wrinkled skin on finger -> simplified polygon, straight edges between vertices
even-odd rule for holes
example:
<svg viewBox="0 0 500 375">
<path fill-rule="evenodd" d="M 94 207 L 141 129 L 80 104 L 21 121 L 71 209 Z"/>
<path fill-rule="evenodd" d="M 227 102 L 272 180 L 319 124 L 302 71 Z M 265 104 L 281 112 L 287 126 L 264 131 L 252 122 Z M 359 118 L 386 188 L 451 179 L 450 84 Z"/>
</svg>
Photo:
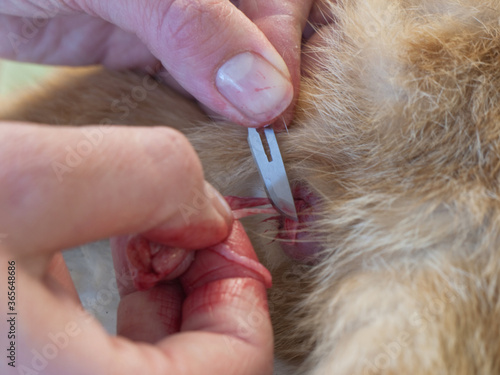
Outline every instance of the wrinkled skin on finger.
<svg viewBox="0 0 500 375">
<path fill-rule="evenodd" d="M 266 287 L 262 281 L 244 274 L 220 274 L 218 278 L 200 280 L 187 290 L 180 282 L 155 287 L 144 293 L 131 293 L 123 297 L 120 309 L 120 336 L 110 338 L 98 322 L 81 308 L 58 250 L 104 237 L 144 232 L 164 233 L 164 238 L 173 238 L 170 233 L 182 232 L 182 227 L 197 233 L 202 227 L 209 234 L 198 237 L 193 235 L 176 237 L 172 244 L 186 248 L 203 248 L 217 244 L 229 236 L 234 218 L 228 208 L 221 203 L 222 198 L 213 192 L 205 194 L 207 201 L 189 224 L 179 219 L 179 203 L 191 204 L 195 192 L 209 191 L 196 155 L 187 141 L 177 132 L 162 128 L 151 129 L 116 126 L 86 158 L 60 181 L 50 167 L 51 162 L 64 158 L 63 148 L 81 140 L 81 129 L 30 125 L 18 123 L 0 126 L 0 136 L 5 146 L 1 150 L 0 226 L 6 235 L 0 244 L 0 264 L 15 262 L 17 296 L 15 308 L 21 318 L 17 327 L 17 363 L 25 371 L 52 374 L 94 374 L 111 373 L 130 374 L 145 373 L 154 375 L 169 372 L 183 374 L 239 374 L 272 373 L 272 332 L 266 303 Z M 216 268 L 224 269 L 224 258 L 211 263 Z M 176 189 L 165 176 L 176 174 Z M 7 281 L 7 267 L 1 267 L 0 276 Z M 7 307 L 7 296 L 3 293 L 0 302 Z M 1 324 L 8 331 L 8 323 L 5 319 Z M 193 281 L 199 277 L 193 270 Z"/>
</svg>

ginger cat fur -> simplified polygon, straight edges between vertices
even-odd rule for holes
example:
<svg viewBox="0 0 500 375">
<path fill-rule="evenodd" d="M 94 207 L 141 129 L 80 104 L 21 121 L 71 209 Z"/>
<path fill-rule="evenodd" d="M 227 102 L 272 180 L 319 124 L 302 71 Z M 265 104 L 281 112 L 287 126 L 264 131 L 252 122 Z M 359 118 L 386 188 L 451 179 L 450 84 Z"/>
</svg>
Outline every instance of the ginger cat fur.
<svg viewBox="0 0 500 375">
<path fill-rule="evenodd" d="M 272 271 L 274 285 L 269 294 L 276 339 L 276 356 L 294 366 L 294 373 L 315 375 L 436 374 L 500 374 L 500 3 L 496 0 L 338 0 L 329 4 L 335 22 L 319 30 L 304 51 L 304 74 L 296 116 L 287 133 L 279 133 L 280 146 L 291 184 L 315 195 L 314 218 L 302 230 L 322 248 L 316 264 L 302 264 L 284 256 L 277 241 L 270 243 L 280 228 L 276 222 L 254 218 L 247 229 L 264 264 Z M 93 69 L 67 75 L 9 109 L 1 118 L 53 124 L 83 125 L 105 123 L 172 126 L 184 132 L 198 151 L 208 180 L 224 194 L 254 195 L 263 188 L 246 142 L 246 128 L 206 118 L 196 106 L 161 86 L 147 92 L 147 97 L 127 104 L 121 99 L 144 86 L 144 75 Z"/>
</svg>

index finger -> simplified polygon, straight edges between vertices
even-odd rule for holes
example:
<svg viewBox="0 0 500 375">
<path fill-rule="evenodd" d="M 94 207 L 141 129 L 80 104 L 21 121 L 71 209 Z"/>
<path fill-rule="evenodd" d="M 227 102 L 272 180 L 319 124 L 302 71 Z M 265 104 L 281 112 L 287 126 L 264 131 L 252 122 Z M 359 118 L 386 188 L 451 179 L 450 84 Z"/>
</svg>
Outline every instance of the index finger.
<svg viewBox="0 0 500 375">
<path fill-rule="evenodd" d="M 78 128 L 31 125 L 18 123 L 0 126 L 0 138 L 4 146 L 0 150 L 0 208 L 0 230 L 9 235 L 3 243 L 18 255 L 50 254 L 59 249 L 70 248 L 81 244 L 116 235 L 147 232 L 152 238 L 189 249 L 203 247 L 220 241 L 226 237 L 232 224 L 232 215 L 223 198 L 205 182 L 200 161 L 187 139 L 180 132 L 164 127 L 149 128 L 91 126 Z"/>
<path fill-rule="evenodd" d="M 180 371 L 175 373 L 204 374 L 265 374 L 271 372 L 272 364 L 273 342 L 272 332 L 267 304 L 266 287 L 270 287 L 270 273 L 260 265 L 248 238 L 240 223 L 236 221 L 229 237 L 222 243 L 196 252 L 194 261 L 179 279 L 184 290 L 184 296 L 179 289 L 179 284 L 171 283 L 166 284 L 160 283 L 146 291 L 127 290 L 123 291 L 118 313 L 118 333 L 133 339 L 153 343 L 168 351 L 169 357 L 176 358 L 179 366 L 185 365 L 186 372 Z M 117 282 L 127 278 L 126 268 L 117 271 Z M 127 246 L 119 241 L 114 243 L 117 248 Z M 179 331 L 180 334 L 167 336 Z"/>
<path fill-rule="evenodd" d="M 17 366 L 24 369 L 25 373 L 90 375 L 115 373 L 125 375 L 147 374 L 152 375 L 164 375 L 168 373 L 183 375 L 237 375 L 270 374 L 272 370 L 273 339 L 270 321 L 267 310 L 265 286 L 255 279 L 227 279 L 212 283 L 202 290 L 196 298 L 207 296 L 206 302 L 213 308 L 213 314 L 207 309 L 202 313 L 190 312 L 192 326 L 186 326 L 183 333 L 170 336 L 154 344 L 135 342 L 120 336 L 108 336 L 102 327 L 90 316 L 84 313 L 75 303 L 58 299 L 39 283 L 35 283 L 27 274 L 18 272 L 19 289 L 31 291 L 18 298 L 19 311 L 23 311 L 19 337 Z M 4 261 L 4 254 L 0 254 L 0 261 Z M 6 277 L 4 268 L 0 273 Z M 0 300 L 6 303 L 3 295 Z"/>
</svg>

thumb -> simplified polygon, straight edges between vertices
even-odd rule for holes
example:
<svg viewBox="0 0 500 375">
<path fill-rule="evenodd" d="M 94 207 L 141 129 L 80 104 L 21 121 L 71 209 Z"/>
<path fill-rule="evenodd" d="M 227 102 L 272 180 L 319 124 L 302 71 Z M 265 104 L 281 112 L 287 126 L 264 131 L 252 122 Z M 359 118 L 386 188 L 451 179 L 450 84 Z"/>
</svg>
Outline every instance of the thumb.
<svg viewBox="0 0 500 375">
<path fill-rule="evenodd" d="M 249 126 L 258 126 L 273 122 L 290 104 L 293 97 L 293 89 L 289 72 L 284 61 L 258 27 L 233 5 L 228 0 L 155 0 L 146 2 L 135 0 L 112 0 L 104 2 L 95 0 L 74 0 L 78 7 L 92 14 L 97 15 L 122 28 L 135 33 L 141 38 L 169 72 L 181 85 L 201 102 L 213 110 L 235 122 Z"/>
</svg>

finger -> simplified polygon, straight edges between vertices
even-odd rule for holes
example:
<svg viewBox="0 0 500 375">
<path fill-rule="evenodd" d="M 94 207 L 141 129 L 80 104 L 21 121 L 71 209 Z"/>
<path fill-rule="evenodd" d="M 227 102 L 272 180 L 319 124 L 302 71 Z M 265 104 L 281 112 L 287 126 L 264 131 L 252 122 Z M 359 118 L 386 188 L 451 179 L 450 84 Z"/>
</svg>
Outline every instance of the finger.
<svg viewBox="0 0 500 375">
<path fill-rule="evenodd" d="M 157 343 L 167 351 L 171 357 L 178 358 L 180 363 L 187 358 L 197 358 L 189 363 L 189 373 L 214 373 L 263 374 L 270 370 L 272 359 L 272 333 L 267 306 L 267 301 L 264 282 L 269 278 L 267 270 L 256 267 L 251 267 L 257 259 L 252 247 L 240 223 L 236 221 L 230 236 L 223 243 L 196 252 L 194 261 L 189 268 L 180 279 L 187 296 L 182 305 L 182 325 L 176 327 L 182 334 L 168 337 Z M 122 324 L 128 328 L 126 332 L 128 337 L 139 337 L 148 342 L 153 342 L 158 339 L 158 331 L 167 334 L 175 332 L 176 319 L 181 309 L 179 305 L 181 297 L 167 289 L 170 285 L 159 285 L 147 292 L 133 292 L 124 297 L 120 304 Z M 251 358 L 255 360 L 250 366 L 244 362 Z M 155 333 L 151 323 L 155 323 L 159 327 Z M 218 357 L 221 361 L 212 361 Z M 136 308 L 141 301 L 141 308 Z"/>
<path fill-rule="evenodd" d="M 84 14 L 74 14 L 64 15 L 62 10 L 52 11 L 48 9 L 37 10 L 26 9 L 26 17 L 22 17 L 0 14 L 0 57 L 18 61 L 73 66 L 101 64 L 114 69 L 133 68 L 153 68 L 157 60 L 140 39 L 132 33 L 122 30 L 106 21 Z"/>
<path fill-rule="evenodd" d="M 103 2 L 81 0 L 68 3 L 58 2 L 36 6 L 30 3 L 7 2 L 3 11 L 24 18 L 3 16 L 3 21 L 0 25 L 0 36 L 5 36 L 0 44 L 0 56 L 28 61 L 74 65 L 89 63 L 103 63 L 110 67 L 132 66 L 143 64 L 147 66 L 155 65 L 152 56 L 136 38 L 135 33 L 162 62 L 173 78 L 201 102 L 214 111 L 236 122 L 251 126 L 263 125 L 278 117 L 289 105 L 293 96 L 293 89 L 286 64 L 259 29 L 230 3 L 223 0 L 212 1 L 208 3 L 195 0 L 178 0 L 142 2 L 136 0 Z M 81 11 L 101 17 L 124 30 L 114 29 L 109 23 L 72 14 Z M 39 14 L 51 20 L 39 26 L 30 26 Z M 59 43 L 61 34 L 65 34 L 64 43 Z M 99 40 L 97 44 L 90 41 Z"/>
<path fill-rule="evenodd" d="M 123 236 L 111 239 L 111 245 L 117 285 L 121 297 L 117 313 L 117 334 L 133 340 L 153 343 L 168 335 L 180 331 L 183 294 L 182 289 L 178 283 L 173 283 L 158 285 L 146 291 L 137 291 L 134 286 L 126 257 L 126 249 L 128 237 Z"/>
<path fill-rule="evenodd" d="M 237 278 L 215 281 L 199 289 L 190 296 L 184 304 L 184 319 L 180 334 L 172 335 L 157 344 L 172 356 L 179 359 L 179 365 L 188 358 L 197 358 L 189 362 L 189 374 L 221 374 L 236 375 L 271 374 L 273 357 L 273 338 L 266 298 L 266 293 L 264 285 L 255 279 Z"/>
<path fill-rule="evenodd" d="M 210 284 L 223 279 L 240 278 L 254 278 L 270 288 L 271 281 L 269 272 L 260 264 L 241 224 L 236 221 L 228 238 L 221 243 L 195 253 L 191 252 L 187 255 L 194 255 L 195 260 L 189 259 L 185 262 L 181 260 L 183 254 L 174 250 L 174 257 L 169 257 L 169 248 L 155 246 L 155 250 L 151 251 L 150 244 L 144 247 L 143 240 L 137 242 L 137 236 L 132 239 L 122 237 L 111 240 L 116 271 L 117 283 L 122 299 L 120 303 L 118 315 L 118 332 L 132 338 L 154 343 L 162 334 L 166 336 L 179 330 L 182 296 L 171 290 L 172 284 L 164 285 L 165 281 L 180 277 L 185 291 L 189 296 L 183 307 L 184 318 L 183 329 L 187 329 L 195 324 L 201 324 L 199 320 L 205 316 L 200 311 L 200 301 L 205 301 L 207 296 L 215 299 L 224 295 L 222 306 L 235 303 L 225 290 L 225 283 Z M 135 262 L 128 250 L 132 243 L 140 243 L 139 247 L 134 248 L 138 263 L 133 267 L 129 267 Z M 208 326 L 225 324 L 226 320 L 215 319 Z M 149 256 L 150 252 L 161 259 L 157 267 L 151 265 L 155 263 L 153 255 Z M 208 304 L 209 317 L 214 318 L 212 307 Z M 146 287 L 152 288 L 144 292 L 138 292 L 135 287 L 142 290 Z M 211 284 L 208 291 L 201 287 Z M 171 268 L 172 263 L 179 265 Z M 137 269 L 144 267 L 143 272 Z M 263 319 L 260 315 L 255 318 Z"/>
<path fill-rule="evenodd" d="M 158 285 L 146 291 L 136 291 L 121 297 L 117 313 L 117 334 L 135 341 L 139 341 L 151 343 L 155 343 L 169 335 L 180 331 L 182 304 L 184 296 L 181 286 L 177 283 L 171 282 L 171 283 Z"/>
<path fill-rule="evenodd" d="M 266 124 L 277 118 L 289 105 L 292 99 L 293 91 L 288 70 L 282 58 L 260 30 L 241 12 L 226 0 L 201 1 L 197 0 L 175 0 L 142 2 L 137 0 L 91 1 L 75 0 L 72 4 L 78 9 L 95 14 L 126 30 L 136 33 L 162 62 L 171 75 L 198 100 L 217 112 L 236 122 L 250 126 L 257 126 Z"/>
<path fill-rule="evenodd" d="M 57 294 L 64 294 L 72 298 L 75 302 L 80 303 L 80 300 L 76 288 L 74 284 L 67 266 L 61 252 L 54 254 L 48 266 L 44 282 Z"/>
<path fill-rule="evenodd" d="M 229 238 L 222 243 L 197 252 L 196 257 L 190 268 L 180 279 L 187 295 L 183 305 L 183 318 L 181 330 L 184 334 L 170 337 L 158 345 L 168 344 L 172 348 L 180 347 L 188 342 L 191 335 L 186 335 L 187 332 L 197 331 L 197 343 L 206 349 L 202 351 L 191 345 L 182 348 L 177 355 L 194 356 L 198 353 L 196 362 L 192 364 L 193 373 L 201 373 L 207 365 L 217 373 L 262 374 L 271 373 L 273 345 L 272 332 L 267 304 L 266 287 L 269 282 L 269 272 L 260 265 L 253 267 L 257 258 L 248 238 L 240 223 L 236 221 Z M 221 364 L 215 363 L 210 359 L 225 357 L 225 361 Z M 254 361 L 248 363 L 245 359 Z"/>
<path fill-rule="evenodd" d="M 118 237 L 114 237 L 110 239 L 110 244 L 112 252 L 114 269 L 115 269 L 115 275 L 117 283 L 117 287 L 121 298 L 136 291 L 137 291 L 134 285 L 132 276 L 129 267 L 129 262 L 127 258 L 126 250 L 128 242 L 129 236 L 120 236 Z"/>
<path fill-rule="evenodd" d="M 285 123 L 289 124 L 293 116 L 293 108 L 295 104 L 299 93 L 300 79 L 300 63 L 302 34 L 308 18 L 312 4 L 314 0 L 241 0 L 239 8 L 245 13 L 266 36 L 283 58 L 288 67 L 294 89 L 294 97 L 292 103 L 279 121 L 275 122 L 275 128 L 282 128 Z"/>
<path fill-rule="evenodd" d="M 34 251 L 50 253 L 59 248 L 69 248 L 80 244 L 115 235 L 145 232 L 149 232 L 152 239 L 188 249 L 204 247 L 220 241 L 226 237 L 232 224 L 232 214 L 224 199 L 204 181 L 200 162 L 190 144 L 182 134 L 169 128 L 95 127 L 74 128 L 38 126 L 16 124 L 0 126 L 0 137 L 4 146 L 0 151 L 0 180 L 2 184 L 0 191 L 0 205 L 4 214 L 0 216 L 0 227 L 4 233 L 8 233 L 5 244 L 18 253 L 34 255 Z"/>
<path fill-rule="evenodd" d="M 204 281 L 200 283 L 187 280 L 190 285 L 197 284 L 190 292 L 184 310 L 183 332 L 163 339 L 155 346 L 142 343 L 138 345 L 120 337 L 109 337 L 94 319 L 83 313 L 73 301 L 59 299 L 45 287 L 20 269 L 17 275 L 20 290 L 24 290 L 19 299 L 19 311 L 23 311 L 23 324 L 19 346 L 20 362 L 29 369 L 54 374 L 60 373 L 83 374 L 118 373 L 126 375 L 141 373 L 156 375 L 168 373 L 191 374 L 270 374 L 272 367 L 272 331 L 267 308 L 265 288 L 259 278 L 239 277 L 236 273 L 229 279 L 218 273 L 218 269 L 226 269 L 226 260 L 220 256 L 218 261 L 212 262 L 210 272 L 216 274 L 208 278 L 200 274 L 191 274 L 192 278 L 201 277 Z M 152 298 L 167 312 L 171 307 L 171 300 L 164 298 Z M 139 325 L 129 325 L 128 335 L 142 339 Z M 142 314 L 130 300 L 127 304 L 133 309 L 124 317 Z M 239 241 L 244 249 L 250 246 L 247 238 Z M 5 253 L 0 251 L 0 262 L 6 264 Z M 43 309 L 32 308 L 44 305 Z"/>
</svg>

